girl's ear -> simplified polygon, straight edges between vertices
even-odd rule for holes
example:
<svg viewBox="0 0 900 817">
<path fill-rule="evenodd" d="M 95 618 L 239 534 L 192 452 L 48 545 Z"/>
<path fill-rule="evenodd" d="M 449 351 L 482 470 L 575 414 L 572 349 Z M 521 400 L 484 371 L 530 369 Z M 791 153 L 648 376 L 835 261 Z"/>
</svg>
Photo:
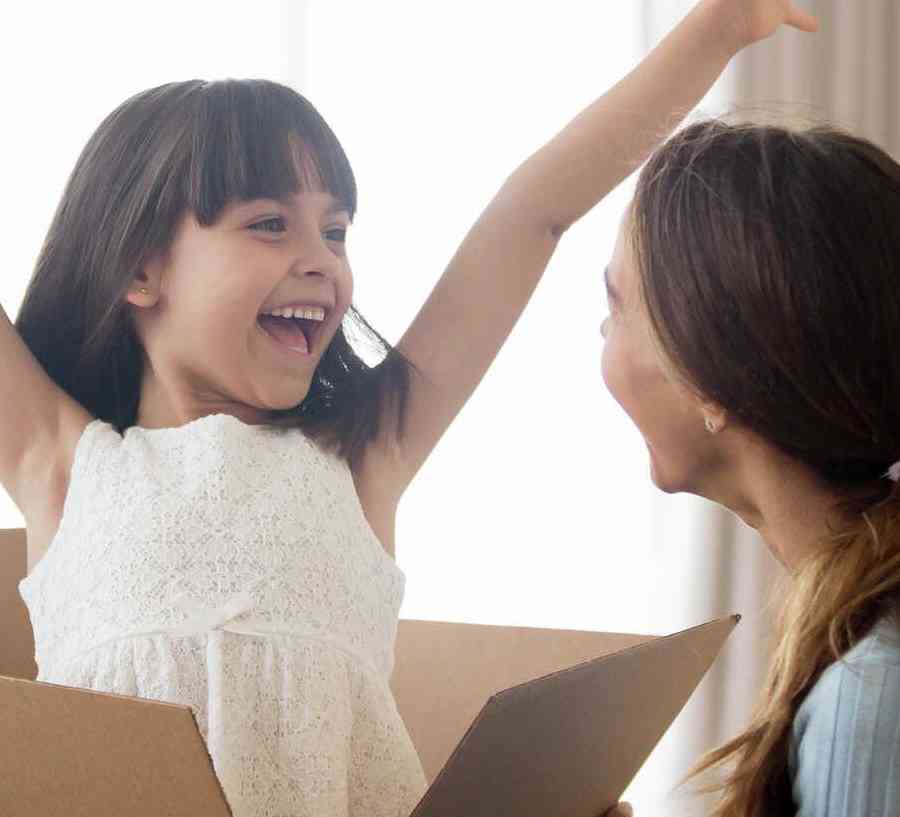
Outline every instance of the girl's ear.
<svg viewBox="0 0 900 817">
<path fill-rule="evenodd" d="M 126 300 L 133 305 L 138 307 L 147 308 L 155 306 L 160 296 L 162 277 L 162 264 L 161 259 L 153 259 L 147 262 L 132 282 L 126 295 Z"/>
</svg>

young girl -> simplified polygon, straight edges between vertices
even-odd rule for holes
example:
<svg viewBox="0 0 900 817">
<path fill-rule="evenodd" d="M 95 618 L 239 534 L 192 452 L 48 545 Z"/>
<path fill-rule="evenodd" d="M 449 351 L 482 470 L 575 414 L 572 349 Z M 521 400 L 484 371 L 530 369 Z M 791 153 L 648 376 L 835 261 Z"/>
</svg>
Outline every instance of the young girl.
<svg viewBox="0 0 900 817">
<path fill-rule="evenodd" d="M 900 165 L 871 142 L 825 125 L 802 130 L 709 120 L 686 127 L 656 152 L 642 170 L 607 272 L 611 313 L 604 326 L 603 372 L 607 386 L 647 439 L 653 481 L 666 492 L 687 491 L 723 504 L 756 529 L 787 569 L 790 578 L 768 682 L 756 713 L 746 730 L 701 762 L 699 770 L 727 765 L 718 817 L 879 817 L 900 814 L 900 331 Z"/>
<path fill-rule="evenodd" d="M 786 23 L 811 31 L 816 21 L 779 0 L 704 0 L 637 68 L 512 174 L 474 226 L 395 351 L 383 344 L 384 362 L 368 368 L 349 345 L 343 329 L 366 325 L 352 309 L 352 279 L 343 241 L 357 204 L 352 173 L 334 134 L 305 100 L 285 87 L 263 81 L 181 82 L 152 89 L 127 100 L 102 123 L 85 148 L 68 183 L 14 328 L 1 320 L 0 479 L 26 518 L 31 572 L 20 586 L 33 623 L 40 680 L 191 705 L 235 817 L 274 815 L 404 815 L 426 789 L 423 772 L 391 696 L 389 682 L 404 575 L 392 560 L 394 511 L 406 487 L 482 377 L 528 300 L 562 233 L 624 178 L 706 92 L 735 52 Z"/>
</svg>

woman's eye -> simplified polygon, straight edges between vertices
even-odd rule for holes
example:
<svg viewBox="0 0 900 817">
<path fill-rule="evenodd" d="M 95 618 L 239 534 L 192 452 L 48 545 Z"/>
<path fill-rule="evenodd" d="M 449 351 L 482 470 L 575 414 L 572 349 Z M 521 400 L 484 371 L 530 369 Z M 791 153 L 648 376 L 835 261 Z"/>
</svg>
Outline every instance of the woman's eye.
<svg viewBox="0 0 900 817">
<path fill-rule="evenodd" d="M 329 240 L 341 242 L 342 243 L 346 241 L 347 228 L 334 228 L 325 232 Z"/>
<path fill-rule="evenodd" d="M 273 217 L 250 225 L 250 229 L 259 230 L 263 232 L 280 232 L 284 230 L 274 231 L 263 226 L 264 225 L 280 224 L 284 226 L 284 220 L 279 217 Z"/>
<path fill-rule="evenodd" d="M 600 331 L 602 338 L 606 338 L 608 330 L 608 325 L 610 318 L 608 315 L 601 323 Z"/>
</svg>

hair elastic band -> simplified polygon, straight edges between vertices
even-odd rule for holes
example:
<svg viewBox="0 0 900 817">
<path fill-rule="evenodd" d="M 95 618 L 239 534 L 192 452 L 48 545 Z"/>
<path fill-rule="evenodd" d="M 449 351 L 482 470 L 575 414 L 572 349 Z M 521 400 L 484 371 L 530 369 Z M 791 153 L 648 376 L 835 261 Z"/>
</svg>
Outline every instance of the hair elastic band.
<svg viewBox="0 0 900 817">
<path fill-rule="evenodd" d="M 883 476 L 886 477 L 892 481 L 896 482 L 900 481 L 900 460 L 899 460 L 893 464 Z"/>
</svg>

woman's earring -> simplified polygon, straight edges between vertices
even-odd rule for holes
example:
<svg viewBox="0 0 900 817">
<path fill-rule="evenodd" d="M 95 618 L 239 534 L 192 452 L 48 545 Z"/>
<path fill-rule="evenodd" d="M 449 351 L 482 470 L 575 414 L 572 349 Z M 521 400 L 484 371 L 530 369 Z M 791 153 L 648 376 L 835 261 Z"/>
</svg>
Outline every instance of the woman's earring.
<svg viewBox="0 0 900 817">
<path fill-rule="evenodd" d="M 149 293 L 149 289 L 145 287 L 141 287 L 138 291 L 142 294 L 147 294 Z"/>
<path fill-rule="evenodd" d="M 705 426 L 708 432 L 715 434 L 718 430 L 718 429 L 714 422 L 710 417 L 705 417 Z"/>
</svg>

